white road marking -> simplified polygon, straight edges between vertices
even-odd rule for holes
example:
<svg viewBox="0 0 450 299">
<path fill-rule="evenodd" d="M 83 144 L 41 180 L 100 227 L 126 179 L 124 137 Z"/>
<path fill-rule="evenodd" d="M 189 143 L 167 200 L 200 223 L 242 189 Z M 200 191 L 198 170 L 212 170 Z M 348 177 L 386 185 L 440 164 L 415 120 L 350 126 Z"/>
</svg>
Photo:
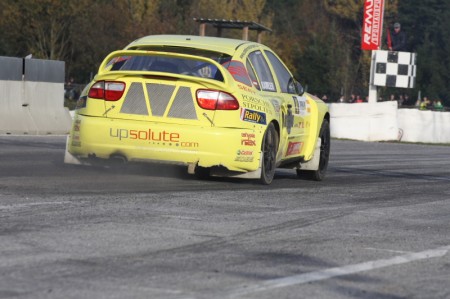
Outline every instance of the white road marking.
<svg viewBox="0 0 450 299">
<path fill-rule="evenodd" d="M 350 265 L 340 267 L 330 268 L 313 272 L 296 275 L 280 278 L 268 280 L 258 284 L 243 286 L 233 290 L 225 295 L 225 297 L 234 298 L 238 296 L 285 287 L 329 279 L 335 277 L 347 275 L 397 265 L 404 264 L 416 261 L 445 256 L 450 251 L 450 246 L 444 246 L 434 249 L 415 253 L 411 253 L 390 258 L 371 261 Z"/>
<path fill-rule="evenodd" d="M 27 203 L 16 204 L 6 205 L 0 205 L 0 210 L 16 209 L 21 208 L 27 208 L 35 206 L 46 205 L 59 205 L 68 203 L 72 203 L 69 201 L 61 201 L 57 202 L 45 202 Z"/>
<path fill-rule="evenodd" d="M 366 247 L 364 249 L 376 251 L 381 251 L 397 253 L 406 254 L 411 253 L 413 252 L 407 251 L 393 250 L 380 248 Z"/>
</svg>

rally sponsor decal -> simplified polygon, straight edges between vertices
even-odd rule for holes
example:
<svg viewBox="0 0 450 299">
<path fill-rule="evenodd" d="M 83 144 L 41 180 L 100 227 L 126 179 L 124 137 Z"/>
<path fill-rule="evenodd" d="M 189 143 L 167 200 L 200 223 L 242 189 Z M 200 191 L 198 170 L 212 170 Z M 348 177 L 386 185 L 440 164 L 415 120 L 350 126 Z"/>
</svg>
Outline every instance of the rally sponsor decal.
<svg viewBox="0 0 450 299">
<path fill-rule="evenodd" d="M 80 131 L 81 121 L 80 119 L 75 119 L 75 120 L 73 124 L 73 131 L 79 132 Z"/>
<path fill-rule="evenodd" d="M 266 114 L 261 112 L 248 109 L 241 108 L 241 120 L 265 125 L 266 123 Z"/>
<path fill-rule="evenodd" d="M 302 121 L 295 123 L 293 126 L 293 127 L 302 129 L 309 128 L 310 128 L 310 122 L 308 121 L 304 122 L 306 121 Z"/>
<path fill-rule="evenodd" d="M 126 140 L 135 140 L 146 141 L 151 144 L 156 145 L 171 146 L 187 148 L 195 148 L 199 147 L 199 143 L 195 142 L 182 140 L 180 133 L 176 132 L 172 132 L 164 130 L 161 131 L 155 130 L 151 128 L 143 130 L 126 129 L 118 128 L 110 128 L 109 132 L 111 138 L 118 139 L 119 141 Z"/>
<path fill-rule="evenodd" d="M 310 114 L 310 105 L 308 100 L 304 97 L 297 96 L 293 96 L 294 105 L 294 109 L 293 114 L 297 115 L 306 116 L 309 114 Z"/>
<path fill-rule="evenodd" d="M 74 135 L 73 134 L 72 139 L 71 145 L 77 147 L 81 147 L 81 143 L 80 136 L 78 135 Z"/>
<path fill-rule="evenodd" d="M 361 50 L 378 50 L 381 45 L 381 35 L 383 27 L 384 0 L 365 0 L 363 21 L 363 25 L 361 45 Z"/>
<path fill-rule="evenodd" d="M 81 119 L 79 119 L 78 120 L 77 115 L 73 123 L 72 132 L 72 140 L 71 144 L 72 146 L 81 147 L 80 132 L 81 123 Z"/>
<path fill-rule="evenodd" d="M 256 93 L 252 87 L 249 87 L 245 85 L 241 84 L 237 84 L 238 88 L 246 92 L 254 94 Z"/>
<path fill-rule="evenodd" d="M 247 156 L 252 155 L 253 155 L 253 152 L 255 151 L 251 150 L 243 150 L 239 149 L 238 151 L 237 149 L 237 155 Z"/>
<path fill-rule="evenodd" d="M 256 135 L 253 133 L 241 133 L 241 137 L 242 137 L 241 141 L 241 145 L 248 146 L 256 146 L 256 140 L 255 142 Z"/>
<path fill-rule="evenodd" d="M 262 88 L 263 90 L 268 91 L 276 91 L 276 89 L 274 83 L 269 81 L 263 81 L 261 82 Z"/>
<path fill-rule="evenodd" d="M 296 155 L 300 154 L 303 144 L 303 142 L 289 142 L 288 147 L 286 152 L 286 156 Z"/>
<path fill-rule="evenodd" d="M 239 150 L 241 149 L 237 150 L 237 154 L 235 158 L 235 161 L 242 162 L 253 162 L 254 158 L 253 153 L 255 152 L 252 150 Z"/>
<path fill-rule="evenodd" d="M 247 47 L 246 47 L 242 53 L 241 53 L 240 57 L 242 60 L 244 56 L 251 50 L 255 48 L 258 48 L 258 45 L 251 45 Z"/>
<path fill-rule="evenodd" d="M 244 108 L 248 108 L 248 109 L 261 111 L 266 113 L 270 112 L 270 104 L 266 101 L 259 98 L 243 94 L 242 93 L 242 98 L 243 102 L 242 104 Z"/>
</svg>

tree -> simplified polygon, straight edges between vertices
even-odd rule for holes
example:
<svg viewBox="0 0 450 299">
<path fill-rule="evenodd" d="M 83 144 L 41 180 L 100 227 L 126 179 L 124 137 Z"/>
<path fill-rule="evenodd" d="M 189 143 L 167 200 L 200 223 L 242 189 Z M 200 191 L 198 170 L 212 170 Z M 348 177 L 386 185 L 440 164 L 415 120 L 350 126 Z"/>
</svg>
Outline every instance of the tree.
<svg viewBox="0 0 450 299">
<path fill-rule="evenodd" d="M 198 34 L 198 24 L 191 19 L 197 17 L 254 21 L 271 28 L 274 32 L 264 34 L 263 43 L 274 49 L 302 83 L 308 85 L 309 91 L 319 94 L 325 93 L 336 99 L 342 92 L 347 96 L 351 93 L 365 94 L 368 89 L 370 62 L 370 51 L 362 51 L 360 45 L 364 1 L 358 0 L 135 0 L 20 0 L 1 0 L 0 5 L 0 55 L 23 57 L 31 53 L 35 58 L 61 59 L 66 62 L 67 77 L 74 77 L 77 82 L 87 82 L 96 71 L 103 58 L 111 51 L 121 49 L 133 40 L 143 36 L 155 34 Z M 418 53 L 417 90 L 433 98 L 439 97 L 450 107 L 450 72 L 450 1 L 446 0 L 385 0 L 385 28 L 399 20 L 408 36 L 411 50 Z M 223 30 L 224 37 L 241 38 L 242 33 L 235 30 Z M 216 35 L 215 28 L 207 27 L 206 35 Z M 256 40 L 255 33 L 250 33 L 250 40 Z"/>
<path fill-rule="evenodd" d="M 11 15 L 7 16 L 7 22 L 11 22 L 15 25 L 10 26 L 10 34 L 19 37 L 22 44 L 26 46 L 26 50 L 38 58 L 61 60 L 66 60 L 69 49 L 70 38 L 69 33 L 69 27 L 73 16 L 78 14 L 80 7 L 80 3 L 67 0 L 33 0 L 11 1 L 7 0 L 7 5 Z"/>
<path fill-rule="evenodd" d="M 21 35 L 22 27 L 24 26 L 16 1 L 10 0 L 0 1 L 0 28 L 2 33 L 0 36 L 0 54 L 4 55 L 15 56 L 25 56 L 27 52 L 26 46 L 24 40 Z"/>
<path fill-rule="evenodd" d="M 402 28 L 408 33 L 409 39 L 409 45 L 411 50 L 418 53 L 417 68 L 417 86 L 416 91 L 421 90 L 422 94 L 434 99 L 439 98 L 444 101 L 446 106 L 450 106 L 450 75 L 448 71 L 450 64 L 450 59 L 448 53 L 450 53 L 450 2 L 446 0 L 431 0 L 427 1 L 411 0 L 406 3 L 401 2 L 399 5 L 399 11 L 398 18 L 402 24 Z M 420 18 L 418 22 L 418 15 Z"/>
<path fill-rule="evenodd" d="M 246 21 L 253 21 L 263 23 L 266 27 L 271 27 L 271 14 L 264 11 L 266 0 L 226 0 L 222 1 L 210 0 L 194 0 L 192 6 L 192 17 L 215 19 L 235 20 Z M 234 30 L 223 31 L 223 36 L 234 38 L 241 38 L 242 33 Z M 207 35 L 215 35 L 215 28 L 206 28 Z"/>
</svg>

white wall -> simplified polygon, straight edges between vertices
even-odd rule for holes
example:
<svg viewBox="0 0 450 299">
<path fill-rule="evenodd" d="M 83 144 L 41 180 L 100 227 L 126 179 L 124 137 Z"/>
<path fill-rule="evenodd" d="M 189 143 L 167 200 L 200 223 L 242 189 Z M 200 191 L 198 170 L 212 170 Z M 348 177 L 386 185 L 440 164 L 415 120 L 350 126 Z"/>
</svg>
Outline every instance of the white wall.
<svg viewBox="0 0 450 299">
<path fill-rule="evenodd" d="M 330 104 L 329 107 L 331 119 L 331 136 L 337 138 L 350 139 L 366 141 L 396 140 L 398 135 L 397 114 L 397 102 L 381 102 L 379 103 L 357 103 L 349 104 L 345 103 L 335 104 Z"/>
<path fill-rule="evenodd" d="M 398 126 L 403 134 L 400 141 L 411 142 L 442 143 L 450 143 L 450 112 L 423 111 L 416 109 L 398 109 Z"/>
<path fill-rule="evenodd" d="M 397 102 L 381 102 L 377 103 L 355 103 L 353 104 L 339 103 L 329 105 L 331 120 L 331 136 L 335 138 L 349 139 L 365 141 L 380 141 L 397 140 L 408 142 L 445 143 L 450 143 L 450 112 L 421 111 L 417 109 L 397 109 Z"/>
</svg>

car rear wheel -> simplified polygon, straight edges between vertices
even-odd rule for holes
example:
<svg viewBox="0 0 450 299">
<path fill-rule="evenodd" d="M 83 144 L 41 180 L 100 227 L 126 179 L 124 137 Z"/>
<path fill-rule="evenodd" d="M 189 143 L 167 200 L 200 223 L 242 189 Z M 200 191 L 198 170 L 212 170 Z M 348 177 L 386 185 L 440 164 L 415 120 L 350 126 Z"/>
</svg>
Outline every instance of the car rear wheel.
<svg viewBox="0 0 450 299">
<path fill-rule="evenodd" d="M 328 120 L 324 118 L 319 135 L 319 138 L 321 138 L 320 153 L 320 157 L 318 170 L 305 170 L 297 169 L 297 176 L 301 178 L 313 180 L 317 181 L 321 181 L 324 179 L 326 171 L 328 166 L 330 151 L 331 140 L 330 139 L 330 128 Z"/>
<path fill-rule="evenodd" d="M 268 185 L 271 183 L 274 177 L 276 166 L 276 157 L 278 148 L 278 144 L 279 140 L 278 134 L 273 123 L 270 123 L 267 128 L 263 138 L 262 147 L 262 153 L 263 151 L 262 159 L 263 159 L 262 163 L 261 176 L 260 180 L 263 184 Z"/>
</svg>

